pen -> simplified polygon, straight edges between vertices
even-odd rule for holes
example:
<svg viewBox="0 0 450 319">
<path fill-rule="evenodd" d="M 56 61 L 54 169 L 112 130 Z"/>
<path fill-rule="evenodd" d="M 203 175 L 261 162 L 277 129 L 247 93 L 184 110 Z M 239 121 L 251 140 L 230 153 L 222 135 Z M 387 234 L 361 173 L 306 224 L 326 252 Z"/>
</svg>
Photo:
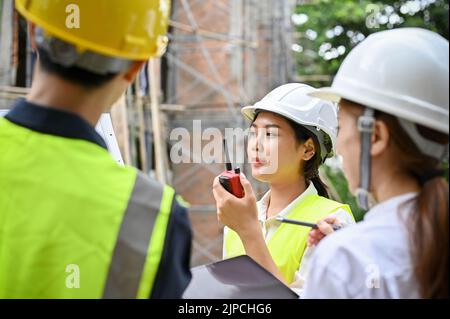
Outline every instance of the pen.
<svg viewBox="0 0 450 319">
<path fill-rule="evenodd" d="M 303 226 L 312 228 L 316 229 L 318 228 L 317 224 L 306 222 L 296 220 L 288 219 L 280 216 L 275 219 L 281 222 L 291 224 Z M 343 227 L 336 225 L 331 225 L 334 231 L 336 231 Z"/>
</svg>

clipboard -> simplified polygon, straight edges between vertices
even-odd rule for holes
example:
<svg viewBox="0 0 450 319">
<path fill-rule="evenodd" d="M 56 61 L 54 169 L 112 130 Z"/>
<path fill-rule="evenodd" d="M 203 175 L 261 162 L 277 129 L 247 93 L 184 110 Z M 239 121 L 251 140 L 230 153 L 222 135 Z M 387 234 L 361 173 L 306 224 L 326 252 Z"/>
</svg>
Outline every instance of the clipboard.
<svg viewBox="0 0 450 319">
<path fill-rule="evenodd" d="M 183 299 L 297 299 L 300 297 L 283 283 L 248 256 L 243 255 L 214 263 L 196 267 L 191 269 L 192 275 L 192 279 L 183 295 Z"/>
</svg>

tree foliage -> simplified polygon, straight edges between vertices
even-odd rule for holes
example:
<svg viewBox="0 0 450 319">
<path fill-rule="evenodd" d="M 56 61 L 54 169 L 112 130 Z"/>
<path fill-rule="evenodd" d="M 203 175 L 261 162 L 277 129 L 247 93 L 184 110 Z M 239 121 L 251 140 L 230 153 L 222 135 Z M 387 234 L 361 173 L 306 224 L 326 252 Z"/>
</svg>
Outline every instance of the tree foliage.
<svg viewBox="0 0 450 319">
<path fill-rule="evenodd" d="M 372 33 L 384 30 L 401 27 L 419 27 L 429 29 L 438 33 L 449 39 L 449 7 L 448 0 L 386 0 L 380 1 L 358 0 L 314 0 L 296 7 L 296 11 L 292 18 L 298 35 L 297 40 L 292 49 L 297 52 L 296 57 L 298 75 L 335 75 L 344 58 L 352 48 Z M 331 83 L 310 83 L 317 86 Z"/>
</svg>

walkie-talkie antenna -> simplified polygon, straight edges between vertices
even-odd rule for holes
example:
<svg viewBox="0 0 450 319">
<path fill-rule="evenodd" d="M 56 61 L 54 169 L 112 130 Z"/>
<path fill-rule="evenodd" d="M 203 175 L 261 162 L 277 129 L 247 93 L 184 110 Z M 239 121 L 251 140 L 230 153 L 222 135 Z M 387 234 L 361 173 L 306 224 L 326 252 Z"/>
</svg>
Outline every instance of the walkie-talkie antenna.
<svg viewBox="0 0 450 319">
<path fill-rule="evenodd" d="M 223 141 L 223 146 L 225 154 L 225 158 L 226 162 L 225 164 L 227 172 L 232 170 L 232 164 L 229 155 L 226 140 L 226 138 L 224 138 Z"/>
</svg>

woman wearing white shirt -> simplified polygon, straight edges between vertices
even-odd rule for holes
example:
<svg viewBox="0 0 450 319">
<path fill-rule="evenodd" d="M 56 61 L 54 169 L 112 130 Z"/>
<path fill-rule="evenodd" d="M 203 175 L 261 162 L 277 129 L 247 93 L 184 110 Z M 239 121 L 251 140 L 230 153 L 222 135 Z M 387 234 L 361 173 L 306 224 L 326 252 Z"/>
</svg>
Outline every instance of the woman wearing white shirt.
<svg viewBox="0 0 450 319">
<path fill-rule="evenodd" d="M 267 95 L 264 99 L 252 106 L 244 107 L 241 112 L 251 123 L 247 152 L 252 165 L 252 174 L 256 179 L 270 184 L 270 190 L 257 204 L 247 179 L 243 175 L 242 180 L 246 195 L 241 201 L 250 203 L 251 209 L 244 211 L 235 210 L 234 215 L 222 214 L 222 208 L 227 199 L 233 196 L 225 191 L 216 178 L 214 186 L 214 195 L 217 201 L 219 217 L 227 226 L 224 231 L 224 258 L 247 254 L 264 266 L 281 280 L 292 287 L 300 294 L 308 272 L 308 261 L 312 249 L 306 249 L 309 228 L 280 223 L 276 218 L 283 217 L 314 223 L 326 216 L 332 215 L 343 225 L 355 222 L 348 206 L 328 199 L 328 194 L 318 175 L 318 168 L 327 158 L 333 156 L 337 125 L 336 109 L 334 105 L 309 96 L 315 89 L 304 84 L 292 83 L 277 88 Z M 248 214 L 252 216 L 251 220 L 247 219 Z"/>
<path fill-rule="evenodd" d="M 311 264 L 311 270 L 303 297 L 308 298 L 448 298 L 449 218 L 449 202 L 448 184 L 443 177 L 442 160 L 448 157 L 449 125 L 449 45 L 447 40 L 433 32 L 415 28 L 404 28 L 376 33 L 370 36 L 353 50 L 344 61 L 331 87 L 314 95 L 335 101 L 340 100 L 338 150 L 344 160 L 344 170 L 351 188 L 357 195 L 361 206 L 370 209 L 362 222 L 329 236 L 319 243 Z M 324 235 L 333 232 L 328 223 L 322 223 L 319 230 L 311 232 L 309 242 L 314 246 Z"/>
</svg>

